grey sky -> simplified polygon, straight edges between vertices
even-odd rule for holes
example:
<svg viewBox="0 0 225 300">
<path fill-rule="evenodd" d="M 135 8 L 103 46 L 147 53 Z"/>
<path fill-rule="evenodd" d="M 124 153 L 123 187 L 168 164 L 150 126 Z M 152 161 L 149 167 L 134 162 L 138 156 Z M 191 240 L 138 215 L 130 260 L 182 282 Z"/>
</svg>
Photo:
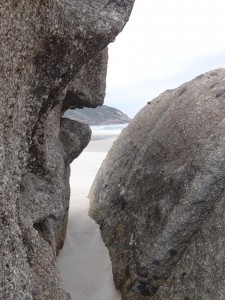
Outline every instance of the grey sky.
<svg viewBox="0 0 225 300">
<path fill-rule="evenodd" d="M 224 16 L 225 6 L 225 0 L 191 0 L 187 1 L 175 0 L 136 0 L 132 15 L 123 32 L 119 35 L 114 43 L 109 46 L 109 63 L 107 81 L 107 95 L 104 104 L 116 107 L 120 109 L 132 117 L 150 100 L 155 97 L 168 88 L 173 88 L 187 81 L 204 72 L 221 67 L 225 67 L 225 44 L 224 40 L 225 20 Z"/>
</svg>

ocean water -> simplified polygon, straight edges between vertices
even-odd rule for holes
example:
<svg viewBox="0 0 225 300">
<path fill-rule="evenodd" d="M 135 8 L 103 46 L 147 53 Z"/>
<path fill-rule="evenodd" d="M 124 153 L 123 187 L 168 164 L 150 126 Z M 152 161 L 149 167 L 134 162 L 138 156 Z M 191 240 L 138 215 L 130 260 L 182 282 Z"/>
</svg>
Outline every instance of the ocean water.
<svg viewBox="0 0 225 300">
<path fill-rule="evenodd" d="M 101 135 L 105 136 L 106 135 L 110 135 L 114 136 L 115 135 L 119 135 L 124 128 L 129 124 L 127 123 L 123 124 L 118 124 L 106 125 L 90 126 L 92 131 L 92 135 Z"/>
</svg>

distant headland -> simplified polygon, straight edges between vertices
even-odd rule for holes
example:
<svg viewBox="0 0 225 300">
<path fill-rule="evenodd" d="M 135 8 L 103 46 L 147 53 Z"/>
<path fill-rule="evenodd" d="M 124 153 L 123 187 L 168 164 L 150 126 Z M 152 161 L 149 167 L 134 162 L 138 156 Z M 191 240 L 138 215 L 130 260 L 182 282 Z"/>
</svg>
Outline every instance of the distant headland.
<svg viewBox="0 0 225 300">
<path fill-rule="evenodd" d="M 89 125 L 101 125 L 114 124 L 118 124 L 129 123 L 131 120 L 128 116 L 119 110 L 115 108 L 104 105 L 103 106 L 95 108 L 95 109 L 91 108 L 87 108 L 72 110 L 70 109 L 65 112 L 64 116 L 74 120 L 76 120 Z"/>
</svg>

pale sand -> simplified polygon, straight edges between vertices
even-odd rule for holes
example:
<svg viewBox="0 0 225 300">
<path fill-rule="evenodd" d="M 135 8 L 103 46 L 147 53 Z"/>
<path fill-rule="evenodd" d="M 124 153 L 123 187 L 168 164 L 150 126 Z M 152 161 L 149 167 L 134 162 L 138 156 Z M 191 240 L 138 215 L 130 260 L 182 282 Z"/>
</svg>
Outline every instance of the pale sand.
<svg viewBox="0 0 225 300">
<path fill-rule="evenodd" d="M 89 202 L 87 195 L 96 174 L 101 164 L 116 137 L 110 137 L 106 139 L 99 136 L 95 136 L 84 151 L 71 165 L 71 196 L 69 220 L 67 235 L 64 246 L 58 258 L 58 267 L 62 277 L 65 288 L 70 292 L 73 300 L 121 300 L 120 293 L 115 289 L 112 276 L 112 268 L 107 249 L 106 249 L 101 238 L 99 229 L 93 220 L 89 218 L 88 214 Z"/>
<path fill-rule="evenodd" d="M 97 136 L 93 136 L 93 137 L 86 149 L 84 149 L 84 152 L 106 152 L 106 154 L 111 147 L 116 138 L 116 136 Z"/>
</svg>

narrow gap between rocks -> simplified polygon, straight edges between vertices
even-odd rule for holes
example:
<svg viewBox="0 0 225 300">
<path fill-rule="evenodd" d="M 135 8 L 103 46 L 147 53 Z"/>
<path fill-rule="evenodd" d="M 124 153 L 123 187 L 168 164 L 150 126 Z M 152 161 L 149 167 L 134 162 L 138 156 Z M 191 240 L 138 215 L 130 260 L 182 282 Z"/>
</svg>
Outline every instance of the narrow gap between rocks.
<svg viewBox="0 0 225 300">
<path fill-rule="evenodd" d="M 58 260 L 58 266 L 63 282 L 65 289 L 70 293 L 73 300 L 77 299 L 88 300 L 120 300 L 121 298 L 119 291 L 117 291 L 114 285 L 112 273 L 112 268 L 108 252 L 102 240 L 98 226 L 88 215 L 89 203 L 87 196 L 92 183 L 99 168 L 114 140 L 115 136 L 107 136 L 94 135 L 90 143 L 80 156 L 71 164 L 71 175 L 70 179 L 71 193 L 70 201 L 69 220 L 65 242 L 64 246 L 59 255 Z"/>
</svg>

